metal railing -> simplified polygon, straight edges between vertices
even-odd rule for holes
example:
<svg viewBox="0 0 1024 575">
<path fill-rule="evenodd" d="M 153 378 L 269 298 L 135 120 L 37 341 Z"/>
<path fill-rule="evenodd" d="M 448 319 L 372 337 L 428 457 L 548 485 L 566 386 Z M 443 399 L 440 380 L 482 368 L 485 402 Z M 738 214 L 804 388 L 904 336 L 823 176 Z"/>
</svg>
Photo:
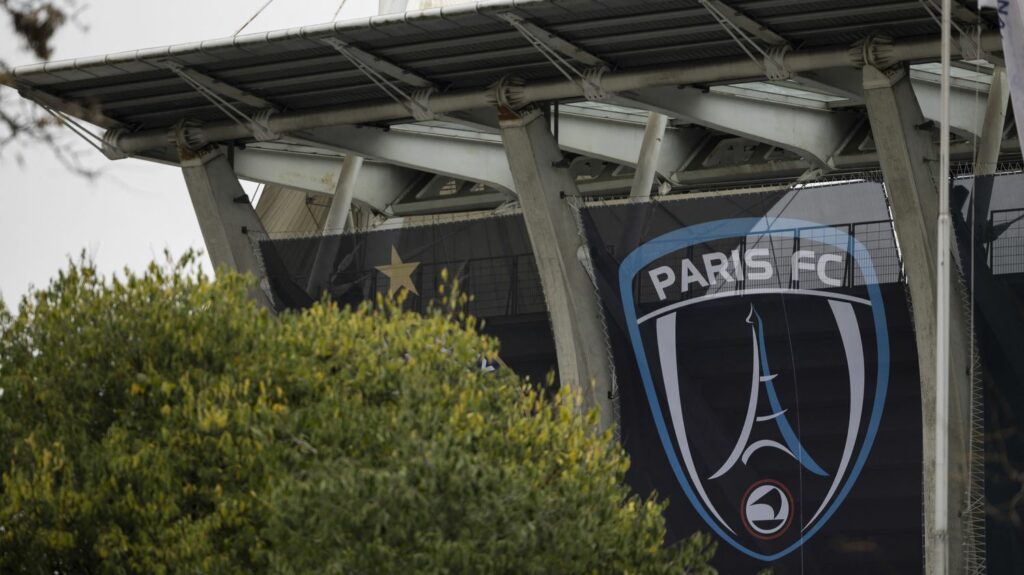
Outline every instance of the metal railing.
<svg viewBox="0 0 1024 575">
<path fill-rule="evenodd" d="M 848 289 L 865 285 L 865 277 L 851 256 L 854 238 L 868 251 L 877 282 L 882 284 L 904 282 L 903 268 L 891 220 L 879 220 L 844 224 L 782 229 L 774 229 L 769 233 L 759 233 L 732 240 L 734 244 L 718 241 L 716 247 L 702 246 L 690 246 L 681 257 L 699 262 L 704 252 L 739 250 L 739 260 L 744 262 L 748 249 L 769 248 L 773 272 L 769 278 L 757 280 L 745 279 L 714 285 L 709 292 L 724 292 L 770 288 L 803 289 Z M 841 277 L 840 286 L 826 285 L 819 277 L 816 271 L 802 270 L 793 275 L 792 255 L 800 249 L 812 249 L 818 256 L 832 254 L 840 257 L 841 276 L 834 269 L 830 271 L 830 278 Z M 658 299 L 651 282 L 639 282 L 638 302 L 642 304 L 657 303 Z M 836 247 L 837 242 L 845 247 Z"/>
<path fill-rule="evenodd" d="M 988 265 L 994 275 L 1004 275 L 1024 273 L 1024 208 L 992 210 L 990 215 L 988 228 L 989 234 L 987 241 Z"/>
<path fill-rule="evenodd" d="M 869 251 L 878 283 L 903 282 L 903 271 L 890 219 L 837 225 L 775 230 L 771 233 L 739 238 L 737 247 L 741 250 L 741 258 L 751 247 L 771 247 L 772 262 L 775 272 L 770 280 L 736 282 L 735 289 L 782 287 L 813 289 L 833 289 L 837 286 L 824 285 L 815 272 L 801 271 L 796 277 L 792 277 L 791 260 L 793 252 L 813 246 L 817 254 L 834 253 L 843 258 L 841 266 L 842 288 L 851 288 L 864 285 L 864 277 L 849 255 L 853 245 L 840 249 L 828 242 L 830 236 L 855 238 Z M 455 262 L 425 263 L 413 273 L 413 280 L 421 297 L 410 303 L 423 311 L 439 294 L 441 271 L 447 267 L 450 278 L 458 278 L 462 291 L 473 296 L 465 311 L 481 318 L 508 317 L 547 312 L 537 266 L 531 253 Z M 389 278 L 373 269 L 371 292 L 386 293 L 389 286 Z M 656 302 L 657 298 L 648 282 L 643 282 L 638 300 L 642 303 Z M 700 257 L 701 248 L 690 247 L 683 257 Z"/>
<path fill-rule="evenodd" d="M 413 273 L 413 281 L 420 296 L 411 305 L 424 312 L 430 304 L 437 301 L 442 283 L 442 271 L 447 268 L 449 280 L 458 279 L 460 291 L 473 296 L 466 306 L 466 312 L 481 318 L 507 317 L 547 312 L 538 270 L 532 254 L 515 255 L 473 259 L 461 262 L 424 263 Z M 372 293 L 387 293 L 390 284 L 387 276 L 374 269 L 372 276 Z"/>
</svg>

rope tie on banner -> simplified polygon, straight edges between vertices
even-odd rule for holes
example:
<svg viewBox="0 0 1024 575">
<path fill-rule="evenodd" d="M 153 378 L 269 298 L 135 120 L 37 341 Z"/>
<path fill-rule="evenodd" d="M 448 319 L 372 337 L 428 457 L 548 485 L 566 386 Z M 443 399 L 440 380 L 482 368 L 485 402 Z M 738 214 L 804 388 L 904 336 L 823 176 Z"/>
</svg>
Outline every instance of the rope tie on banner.
<svg viewBox="0 0 1024 575">
<path fill-rule="evenodd" d="M 267 231 L 259 232 L 250 229 L 245 236 L 253 252 L 255 261 L 255 276 L 259 278 L 258 287 L 267 298 L 273 308 L 278 311 L 284 309 L 285 305 L 275 293 L 268 278 L 268 273 L 267 266 L 265 261 L 263 247 L 265 246 L 269 249 L 274 249 L 270 242 L 274 239 Z"/>
<path fill-rule="evenodd" d="M 166 64 L 169 69 L 188 84 L 191 88 L 204 97 L 235 123 L 249 131 L 257 141 L 269 141 L 279 139 L 279 135 L 271 130 L 268 123 L 270 116 L 277 111 L 272 108 L 261 110 L 250 116 L 229 101 L 194 78 L 185 67 L 178 63 L 173 61 Z"/>
<path fill-rule="evenodd" d="M 394 101 L 404 106 L 416 121 L 428 121 L 434 119 L 435 115 L 430 107 L 429 101 L 436 88 L 432 87 L 421 88 L 409 94 L 386 76 L 364 62 L 359 55 L 351 50 L 349 44 L 337 38 L 325 38 L 321 42 L 333 48 L 343 56 L 358 70 Z"/>
<path fill-rule="evenodd" d="M 785 53 L 789 50 L 789 46 L 781 46 L 765 49 L 742 29 L 728 18 L 714 3 L 707 0 L 699 0 L 699 2 L 710 14 L 752 61 L 760 67 L 768 79 L 777 81 L 789 79 L 792 75 L 785 64 Z M 761 57 L 755 56 L 754 51 L 758 52 Z"/>
<path fill-rule="evenodd" d="M 528 27 L 524 25 L 522 19 L 513 14 L 508 13 L 499 15 L 514 28 L 568 80 L 577 84 L 582 91 L 585 99 L 589 101 L 605 100 L 610 94 L 603 88 L 601 81 L 604 74 L 609 71 L 608 66 L 596 66 L 583 69 L 579 69 L 568 59 L 537 37 Z"/>
<path fill-rule="evenodd" d="M 970 349 L 968 369 L 969 393 L 969 427 L 968 478 L 965 489 L 965 508 L 963 512 L 966 536 L 963 541 L 966 572 L 973 574 L 985 574 L 985 519 L 986 515 L 985 476 L 984 400 L 981 357 L 979 351 L 975 319 L 975 283 L 976 265 L 975 250 L 978 212 L 976 202 L 977 196 L 977 178 L 975 183 L 969 197 L 969 209 L 970 221 L 965 221 L 970 230 L 969 271 L 965 272 L 966 262 L 961 262 L 961 273 L 953 275 L 961 282 L 961 304 L 968 315 L 968 334 Z M 951 19 L 951 24 L 959 33 L 959 45 L 962 60 L 975 61 L 975 73 L 981 73 L 980 60 L 985 59 L 980 40 L 982 27 L 980 11 L 975 24 L 968 27 L 966 32 Z M 972 138 L 972 174 L 977 177 L 979 138 Z M 974 102 L 976 107 L 982 103 L 980 87 L 975 83 Z M 957 241 L 954 233 L 953 242 Z"/>
</svg>

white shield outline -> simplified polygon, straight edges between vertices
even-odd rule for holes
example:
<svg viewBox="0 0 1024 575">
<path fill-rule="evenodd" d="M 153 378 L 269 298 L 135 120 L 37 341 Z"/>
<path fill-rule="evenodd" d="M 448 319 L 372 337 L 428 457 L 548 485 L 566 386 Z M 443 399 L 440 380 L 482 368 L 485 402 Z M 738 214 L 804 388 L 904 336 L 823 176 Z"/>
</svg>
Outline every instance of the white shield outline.
<svg viewBox="0 0 1024 575">
<path fill-rule="evenodd" d="M 664 234 L 645 243 L 629 254 L 622 262 L 619 269 L 619 287 L 625 320 L 654 421 L 664 450 L 678 483 L 696 511 L 716 534 L 736 549 L 753 558 L 768 562 L 784 557 L 801 546 L 825 525 L 842 503 L 856 481 L 870 453 L 882 415 L 888 386 L 890 361 L 887 325 L 882 297 L 869 253 L 859 241 L 842 230 L 807 221 L 781 218 L 734 218 L 689 226 Z M 763 554 L 747 548 L 740 543 L 709 514 L 681 466 L 666 425 L 640 334 L 632 287 L 633 278 L 646 266 L 661 257 L 699 243 L 802 228 L 823 228 L 831 232 L 819 241 L 847 252 L 853 247 L 851 255 L 861 271 L 870 300 L 875 329 L 878 368 L 872 409 L 864 438 L 853 466 L 835 497 L 816 523 L 804 532 L 798 540 L 775 554 Z"/>
</svg>

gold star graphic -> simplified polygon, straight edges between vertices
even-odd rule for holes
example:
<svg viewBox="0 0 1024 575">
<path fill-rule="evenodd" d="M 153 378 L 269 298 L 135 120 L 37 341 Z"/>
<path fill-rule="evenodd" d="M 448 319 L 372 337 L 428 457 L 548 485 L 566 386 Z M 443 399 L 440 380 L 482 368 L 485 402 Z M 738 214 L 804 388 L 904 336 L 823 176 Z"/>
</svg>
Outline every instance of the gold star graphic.
<svg viewBox="0 0 1024 575">
<path fill-rule="evenodd" d="M 402 262 L 396 248 L 392 246 L 390 265 L 375 266 L 377 270 L 389 278 L 389 285 L 388 292 L 389 296 L 393 295 L 400 289 L 404 287 L 413 294 L 418 295 L 418 293 L 411 277 L 413 272 L 421 264 L 418 262 Z"/>
</svg>

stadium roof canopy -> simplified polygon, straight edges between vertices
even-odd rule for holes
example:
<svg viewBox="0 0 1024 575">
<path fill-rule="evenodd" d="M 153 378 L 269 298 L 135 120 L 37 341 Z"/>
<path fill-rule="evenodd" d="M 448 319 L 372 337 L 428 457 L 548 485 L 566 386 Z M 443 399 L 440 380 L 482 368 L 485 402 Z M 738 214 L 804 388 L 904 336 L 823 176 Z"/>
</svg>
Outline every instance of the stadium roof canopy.
<svg viewBox="0 0 1024 575">
<path fill-rule="evenodd" d="M 171 61 L 207 74 L 284 109 L 298 110 L 379 100 L 382 91 L 338 51 L 323 43 L 324 38 L 338 39 L 389 61 L 410 73 L 404 86 L 419 87 L 418 77 L 443 88 L 481 88 L 510 73 L 528 81 L 562 79 L 557 69 L 501 16 L 512 13 L 566 40 L 622 70 L 683 65 L 703 60 L 745 56 L 744 50 L 698 1 L 566 0 L 550 1 L 488 2 L 321 25 L 21 67 L 14 70 L 15 82 L 71 101 L 98 106 L 105 115 L 126 124 L 146 128 L 168 126 L 183 117 L 211 120 L 221 119 L 221 112 L 167 67 Z M 776 43 L 789 43 L 797 50 L 835 46 L 847 47 L 868 34 L 885 34 L 897 39 L 938 35 L 938 25 L 919 0 L 894 1 L 848 0 L 799 1 L 787 0 L 743 0 L 729 4 L 781 38 Z M 976 23 L 977 16 L 969 12 L 964 27 Z"/>
<path fill-rule="evenodd" d="M 386 164 L 458 178 L 502 191 L 503 180 L 445 168 L 430 170 L 432 158 L 412 162 L 387 143 L 367 149 L 346 145 L 344 136 L 320 137 L 329 126 L 396 126 L 389 140 L 409 137 L 467 141 L 486 147 L 497 142 L 495 104 L 562 103 L 567 152 L 630 169 L 629 152 L 613 153 L 570 143 L 586 133 L 617 137 L 612 127 L 631 124 L 642 129 L 650 110 L 673 117 L 669 130 L 679 138 L 686 157 L 659 172 L 668 184 L 685 188 L 730 185 L 741 179 L 767 181 L 796 178 L 810 168 L 861 169 L 873 167 L 869 129 L 864 121 L 861 79 L 856 65 L 909 62 L 924 113 L 937 106 L 937 74 L 928 65 L 938 59 L 939 27 L 931 0 L 504 0 L 482 2 L 21 67 L 5 80 L 26 97 L 53 109 L 108 129 L 107 150 L 169 162 L 178 160 L 171 131 L 179 122 L 202 123 L 201 141 L 228 141 L 260 150 L 317 156 L 355 152 Z M 952 127 L 963 142 L 977 132 L 990 79 L 992 54 L 999 46 L 993 15 L 976 13 L 973 2 L 955 0 L 954 19 L 963 39 L 954 47 L 968 63 L 960 63 Z M 779 122 L 798 123 L 807 134 L 779 137 Z M 731 163 L 769 165 L 782 169 L 725 170 Z M 687 96 L 679 102 L 665 94 L 668 89 Z M 764 118 L 764 126 L 752 125 L 751 117 Z M 846 149 L 822 151 L 839 143 Z"/>
</svg>

